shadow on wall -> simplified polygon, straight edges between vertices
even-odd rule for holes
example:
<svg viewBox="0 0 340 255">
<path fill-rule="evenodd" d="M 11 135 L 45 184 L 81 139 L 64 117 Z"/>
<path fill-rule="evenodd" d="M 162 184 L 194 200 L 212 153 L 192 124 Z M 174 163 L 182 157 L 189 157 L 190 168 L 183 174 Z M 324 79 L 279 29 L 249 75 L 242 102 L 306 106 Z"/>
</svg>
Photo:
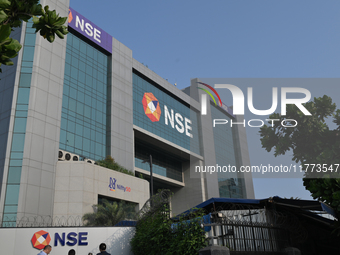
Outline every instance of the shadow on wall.
<svg viewBox="0 0 340 255">
<path fill-rule="evenodd" d="M 120 227 L 118 231 L 117 231 L 106 239 L 106 240 L 101 241 L 106 244 L 107 248 L 106 251 L 112 255 L 122 255 L 133 254 L 131 250 L 130 242 L 133 237 L 135 233 L 135 228 L 133 227 L 122 228 Z M 98 243 L 98 246 L 90 251 L 88 251 L 94 254 L 100 253 L 99 252 L 99 247 L 100 243 Z"/>
</svg>

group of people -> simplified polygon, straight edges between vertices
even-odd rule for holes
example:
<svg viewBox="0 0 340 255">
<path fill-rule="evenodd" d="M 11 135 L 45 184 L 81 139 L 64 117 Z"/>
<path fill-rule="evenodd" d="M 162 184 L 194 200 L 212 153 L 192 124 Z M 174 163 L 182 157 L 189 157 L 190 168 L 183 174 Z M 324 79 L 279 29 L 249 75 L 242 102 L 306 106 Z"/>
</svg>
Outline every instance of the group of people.
<svg viewBox="0 0 340 255">
<path fill-rule="evenodd" d="M 97 255 L 112 255 L 106 252 L 106 245 L 105 243 L 101 243 L 99 246 L 100 253 L 97 253 Z M 50 245 L 46 245 L 43 250 L 38 253 L 37 255 L 45 255 L 50 254 L 51 250 L 52 250 L 52 246 Z M 74 249 L 71 249 L 68 253 L 68 255 L 76 255 L 76 253 Z M 91 253 L 87 254 L 90 255 L 94 255 Z"/>
</svg>

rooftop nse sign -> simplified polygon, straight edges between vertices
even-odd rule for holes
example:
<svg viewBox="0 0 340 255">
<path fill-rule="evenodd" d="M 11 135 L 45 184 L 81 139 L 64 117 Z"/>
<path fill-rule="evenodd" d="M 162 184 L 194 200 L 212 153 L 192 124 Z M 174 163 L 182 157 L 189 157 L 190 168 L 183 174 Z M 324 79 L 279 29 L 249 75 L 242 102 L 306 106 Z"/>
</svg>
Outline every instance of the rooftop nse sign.
<svg viewBox="0 0 340 255">
<path fill-rule="evenodd" d="M 110 53 L 112 53 L 112 39 L 111 35 L 110 35 L 90 21 L 77 12 L 73 9 L 69 7 L 68 24 L 69 26 L 96 44 Z"/>
</svg>

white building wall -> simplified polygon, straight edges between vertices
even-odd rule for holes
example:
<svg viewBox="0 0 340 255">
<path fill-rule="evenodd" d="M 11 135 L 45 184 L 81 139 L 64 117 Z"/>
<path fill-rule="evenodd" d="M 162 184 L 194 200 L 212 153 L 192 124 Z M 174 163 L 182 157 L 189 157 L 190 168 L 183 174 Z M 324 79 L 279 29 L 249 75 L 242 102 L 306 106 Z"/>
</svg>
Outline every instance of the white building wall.
<svg viewBox="0 0 340 255">
<path fill-rule="evenodd" d="M 139 204 L 139 210 L 149 198 L 149 182 L 143 179 L 122 173 L 109 169 L 80 161 L 76 162 L 58 161 L 57 166 L 55 184 L 53 217 L 59 218 L 63 216 L 63 218 L 80 216 L 80 217 L 86 213 L 93 212 L 93 205 L 98 203 L 98 195 L 101 195 L 132 202 Z M 131 188 L 131 192 L 121 190 L 116 187 L 116 191 L 111 191 L 109 187 L 111 177 L 116 179 L 116 184 Z"/>
<path fill-rule="evenodd" d="M 107 247 L 106 251 L 113 255 L 115 254 L 124 255 L 134 255 L 131 251 L 130 241 L 135 232 L 135 227 L 120 227 L 86 228 L 80 227 L 78 228 L 13 228 L 9 229 L 5 228 L 0 229 L 0 240 L 1 254 L 22 255 L 22 254 L 29 255 L 34 255 L 38 254 L 40 250 L 33 247 L 31 240 L 34 234 L 39 231 L 43 230 L 49 233 L 51 240 L 49 244 L 52 246 L 51 254 L 68 254 L 70 249 L 74 249 L 77 254 L 86 254 L 91 253 L 95 254 L 99 253 L 99 247 L 100 243 L 106 243 Z M 72 232 L 76 233 L 77 244 L 71 245 L 65 244 L 68 240 L 67 235 Z M 62 246 L 59 241 L 55 246 L 55 236 L 56 232 L 60 237 L 64 232 L 66 241 L 64 246 Z M 79 240 L 78 237 L 80 232 L 83 233 L 82 237 L 87 239 L 82 240 L 83 244 L 87 242 L 87 245 L 78 245 Z"/>
</svg>

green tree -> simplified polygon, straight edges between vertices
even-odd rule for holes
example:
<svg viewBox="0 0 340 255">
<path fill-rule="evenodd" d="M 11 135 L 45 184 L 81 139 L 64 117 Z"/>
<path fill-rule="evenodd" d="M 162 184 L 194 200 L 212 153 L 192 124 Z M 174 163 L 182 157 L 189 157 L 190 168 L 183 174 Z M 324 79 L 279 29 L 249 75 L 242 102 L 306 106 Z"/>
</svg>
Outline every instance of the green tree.
<svg viewBox="0 0 340 255">
<path fill-rule="evenodd" d="M 302 169 L 305 170 L 303 182 L 305 188 L 311 192 L 312 197 L 328 204 L 333 207 L 339 216 L 340 210 L 340 167 L 337 169 L 340 159 L 340 109 L 336 110 L 336 105 L 333 103 L 331 98 L 326 95 L 304 104 L 305 108 L 313 115 L 306 116 L 294 105 L 288 105 L 286 116 L 282 116 L 277 113 L 271 114 L 270 119 L 277 119 L 280 121 L 274 121 L 273 127 L 265 125 L 261 128 L 260 132 L 262 147 L 269 152 L 274 149 L 274 156 L 283 155 L 288 151 L 293 151 L 293 161 L 301 164 Z M 291 127 L 286 128 L 281 126 L 281 121 L 286 119 L 292 126 L 296 124 L 288 119 L 295 119 L 298 123 L 295 127 Z M 326 122 L 331 119 L 336 126 L 335 129 L 331 129 Z M 307 164 L 317 164 L 312 171 L 312 166 Z"/>
<path fill-rule="evenodd" d="M 192 220 L 188 220 L 188 216 L 184 217 L 180 217 L 176 222 L 169 218 L 169 206 L 165 204 L 153 209 L 148 213 L 146 213 L 137 223 L 136 232 L 131 241 L 132 250 L 135 255 L 142 255 L 146 254 L 151 255 L 160 255 L 158 254 L 171 255 L 179 254 L 188 255 L 196 255 L 200 249 L 206 246 L 207 244 L 205 233 L 201 225 L 203 213 L 199 210 L 192 213 L 189 217 Z"/>
<path fill-rule="evenodd" d="M 26 22 L 33 17 L 33 26 L 36 30 L 36 33 L 40 31 L 40 35 L 42 36 L 50 42 L 54 41 L 56 35 L 62 39 L 68 33 L 67 28 L 64 24 L 66 21 L 67 17 L 59 17 L 55 10 L 50 11 L 48 6 L 42 7 L 38 0 L 0 0 L 0 65 L 13 65 L 12 58 L 16 57 L 22 46 L 18 41 L 10 37 L 11 32 L 15 28 L 21 26 L 22 22 Z"/>
<path fill-rule="evenodd" d="M 115 225 L 126 218 L 127 216 L 127 211 L 129 214 L 129 218 L 133 217 L 131 213 L 131 210 L 127 210 L 127 207 L 129 208 L 129 206 L 127 206 L 124 203 L 119 203 L 115 202 L 111 203 L 108 201 L 104 199 L 102 204 L 94 205 L 94 212 L 92 213 L 88 213 L 84 214 L 82 218 L 85 223 L 84 225 L 87 226 L 106 226 L 106 227 Z"/>
</svg>

